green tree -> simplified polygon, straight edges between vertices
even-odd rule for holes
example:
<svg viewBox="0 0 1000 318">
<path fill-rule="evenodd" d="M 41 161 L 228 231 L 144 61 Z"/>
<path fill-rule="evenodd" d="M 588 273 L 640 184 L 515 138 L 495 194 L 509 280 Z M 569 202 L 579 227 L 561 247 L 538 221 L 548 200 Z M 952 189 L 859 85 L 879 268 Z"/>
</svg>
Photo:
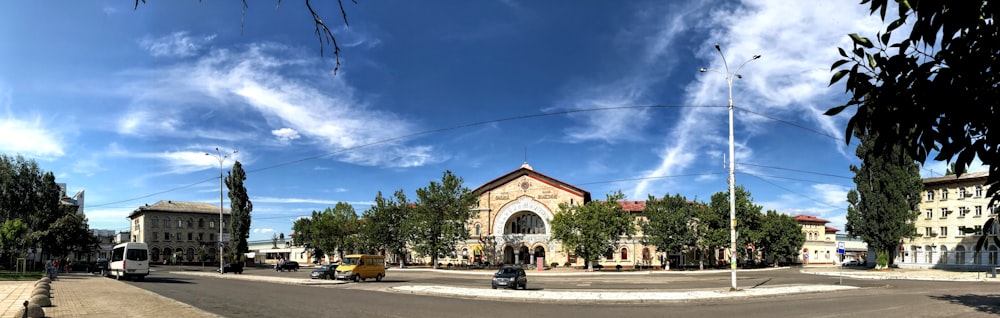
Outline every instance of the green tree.
<svg viewBox="0 0 1000 318">
<path fill-rule="evenodd" d="M 205 261 L 209 256 L 206 248 L 203 244 L 197 251 L 198 258 L 201 262 L 202 263 L 202 267 L 204 267 L 205 263 Z"/>
<path fill-rule="evenodd" d="M 702 202 L 696 202 L 691 206 L 693 217 L 696 221 L 694 231 L 697 238 L 695 242 L 696 257 L 699 262 L 699 269 L 704 269 L 705 260 L 708 256 L 715 255 L 714 250 L 720 247 L 728 246 L 729 229 L 728 228 L 728 215 L 723 218 L 715 213 L 709 206 Z"/>
<path fill-rule="evenodd" d="M 846 229 L 851 235 L 861 237 L 875 253 L 888 253 L 891 257 L 896 252 L 902 238 L 913 236 L 916 230 L 913 222 L 917 216 L 917 208 L 924 185 L 919 174 L 919 167 L 900 146 L 884 149 L 875 148 L 874 144 L 878 137 L 869 135 L 859 135 L 860 142 L 855 152 L 862 162 L 860 167 L 851 165 L 850 170 L 855 173 L 854 180 L 856 187 L 847 193 L 848 207 Z"/>
<path fill-rule="evenodd" d="M 806 238 L 805 234 L 802 230 L 801 225 L 791 216 L 779 213 L 773 210 L 768 210 L 764 216 L 761 224 L 760 231 L 761 235 L 759 245 L 755 246 L 768 255 L 765 259 L 770 258 L 774 260 L 774 265 L 776 266 L 783 261 L 787 262 L 796 259 L 804 243 Z"/>
<path fill-rule="evenodd" d="M 760 243 L 761 237 L 762 206 L 753 204 L 751 193 L 741 185 L 735 187 L 735 212 L 737 236 L 736 251 L 731 251 L 738 254 L 734 255 L 738 260 L 739 250 L 747 250 L 747 245 L 751 244 L 755 246 Z M 714 243 L 724 243 L 714 247 L 728 249 L 730 244 L 729 220 L 730 210 L 729 196 L 728 192 L 718 192 L 712 195 L 710 203 L 710 208 L 715 216 L 712 220 L 721 220 L 722 222 L 712 224 L 712 239 Z M 743 253 L 743 260 L 749 260 L 750 253 Z M 717 242 L 721 238 L 724 242 Z"/>
<path fill-rule="evenodd" d="M 405 225 L 413 209 L 410 205 L 403 191 L 398 189 L 394 195 L 395 199 L 383 197 L 381 190 L 376 196 L 374 204 L 362 214 L 365 221 L 362 225 L 362 233 L 370 244 L 370 248 L 377 250 L 383 249 L 397 260 L 402 268 L 404 264 L 406 250 L 409 239 Z"/>
<path fill-rule="evenodd" d="M 614 250 L 623 237 L 630 237 L 636 233 L 635 218 L 623 210 L 619 202 L 625 195 L 618 191 L 612 194 L 608 194 L 605 201 L 590 201 L 583 205 L 571 205 L 563 203 L 559 204 L 559 210 L 552 218 L 552 239 L 561 241 L 564 250 L 573 251 L 585 260 L 588 269 L 592 268 L 590 263 L 609 250 Z"/>
<path fill-rule="evenodd" d="M 0 254 L 19 253 L 32 243 L 29 236 L 29 229 L 27 225 L 18 218 L 4 220 L 0 228 Z"/>
<path fill-rule="evenodd" d="M 230 241 L 233 247 L 230 249 L 231 259 L 237 262 L 242 262 L 245 258 L 245 253 L 249 252 L 247 240 L 249 238 L 251 223 L 251 214 L 253 206 L 248 196 L 247 190 L 243 184 L 246 179 L 246 175 L 240 162 L 236 161 L 225 179 L 225 184 L 228 190 L 228 196 L 231 202 Z"/>
<path fill-rule="evenodd" d="M 353 207 L 349 204 L 345 202 L 339 202 L 332 208 L 327 208 L 320 212 L 313 211 L 311 224 L 308 236 L 312 246 L 328 253 L 336 253 L 342 260 L 345 250 L 350 250 L 354 247 L 351 241 L 353 235 L 357 232 L 358 217 Z"/>
<path fill-rule="evenodd" d="M 91 253 L 99 242 L 99 240 L 92 232 L 87 224 L 86 220 L 82 215 L 74 213 L 70 213 L 64 215 L 58 219 L 45 230 L 35 232 L 35 237 L 40 248 L 54 256 L 63 256 L 67 255 L 71 252 L 82 253 Z"/>
<path fill-rule="evenodd" d="M 469 238 L 469 232 L 465 227 L 472 214 L 470 208 L 476 201 L 476 196 L 467 188 L 463 186 L 463 179 L 454 175 L 449 171 L 445 171 L 440 182 L 431 181 L 427 188 L 416 189 L 417 199 L 416 205 L 407 221 L 405 230 L 411 237 L 414 251 L 422 255 L 430 256 L 433 268 L 437 268 L 439 257 L 455 251 L 458 243 Z"/>
<path fill-rule="evenodd" d="M 697 211 L 695 205 L 679 194 L 672 196 L 666 195 L 659 200 L 650 194 L 643 212 L 646 220 L 638 222 L 644 234 L 643 245 L 655 245 L 660 250 L 669 254 L 695 249 L 697 241 L 695 215 Z"/>
<path fill-rule="evenodd" d="M 1000 177 L 1000 138 L 995 123 L 1000 122 L 1000 75 L 997 71 L 1000 51 L 995 44 L 1000 42 L 999 1 L 916 1 L 862 0 L 861 4 L 868 4 L 872 14 L 878 12 L 883 22 L 889 22 L 885 32 L 877 34 L 874 40 L 857 34 L 849 34 L 853 42 L 850 50 L 840 48 L 841 59 L 833 63 L 831 69 L 838 69 L 831 78 L 831 85 L 843 80 L 851 98 L 846 104 L 829 109 L 826 114 L 835 116 L 851 106 L 859 108 L 848 122 L 846 137 L 849 144 L 852 135 L 875 135 L 874 152 L 885 152 L 899 147 L 919 163 L 925 163 L 928 157 L 936 152 L 935 160 L 956 162 L 955 173 L 961 175 L 977 156 L 989 169 L 987 196 L 997 199 Z M 904 25 L 910 26 L 908 35 L 898 28 Z M 897 12 L 887 17 L 886 12 Z"/>
<path fill-rule="evenodd" d="M 292 243 L 297 246 L 304 246 L 308 248 L 315 248 L 312 245 L 312 239 L 313 217 L 300 217 L 293 222 L 292 231 L 293 229 Z M 314 211 L 312 215 L 316 215 Z"/>
</svg>

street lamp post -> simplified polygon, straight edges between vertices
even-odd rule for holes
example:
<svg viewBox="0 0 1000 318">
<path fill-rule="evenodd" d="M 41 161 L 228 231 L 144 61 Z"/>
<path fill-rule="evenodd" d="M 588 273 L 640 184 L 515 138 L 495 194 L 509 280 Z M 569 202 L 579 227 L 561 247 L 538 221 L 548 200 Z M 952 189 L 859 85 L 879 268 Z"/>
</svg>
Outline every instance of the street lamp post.
<svg viewBox="0 0 1000 318">
<path fill-rule="evenodd" d="M 735 206 L 735 161 L 734 138 L 734 127 L 733 118 L 734 114 L 733 95 L 733 79 L 743 78 L 738 72 L 746 64 L 761 57 L 760 55 L 754 55 L 748 60 L 744 62 L 733 72 L 729 71 L 728 64 L 719 44 L 716 44 L 715 47 L 722 57 L 725 69 L 725 73 L 720 71 L 701 67 L 700 72 L 707 72 L 712 71 L 723 75 L 726 79 L 729 91 L 728 107 L 729 123 L 729 155 L 730 159 L 729 168 L 729 190 L 730 194 L 729 198 L 730 204 L 730 248 L 731 282 L 731 290 L 734 291 L 738 290 L 737 286 L 736 273 L 737 264 L 736 255 L 736 229 Z"/>
<path fill-rule="evenodd" d="M 219 162 L 219 181 L 220 210 L 219 214 L 220 218 L 219 225 L 219 267 L 219 273 L 224 275 L 224 268 L 223 255 L 224 251 L 223 232 L 223 228 L 224 220 L 223 215 L 224 211 L 223 202 L 223 165 L 225 160 L 231 155 L 235 155 L 238 151 L 235 150 L 231 153 L 223 155 L 218 147 L 215 148 L 217 154 L 213 155 L 209 153 L 204 154 L 208 156 L 214 156 Z"/>
</svg>

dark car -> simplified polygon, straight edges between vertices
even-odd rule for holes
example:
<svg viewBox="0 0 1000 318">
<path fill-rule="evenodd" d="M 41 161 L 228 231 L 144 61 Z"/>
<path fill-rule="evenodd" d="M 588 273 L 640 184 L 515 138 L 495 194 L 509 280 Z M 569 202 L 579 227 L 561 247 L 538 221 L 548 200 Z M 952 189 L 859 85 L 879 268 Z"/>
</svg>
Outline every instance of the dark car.
<svg viewBox="0 0 1000 318">
<path fill-rule="evenodd" d="M 509 266 L 500 268 L 494 275 L 492 279 L 492 288 L 495 289 L 501 287 L 516 289 L 519 287 L 523 289 L 526 289 L 527 280 L 525 271 L 522 268 Z"/>
<path fill-rule="evenodd" d="M 295 261 L 285 261 L 275 265 L 275 270 L 278 271 L 298 271 L 299 267 L 300 267 L 298 263 Z"/>
<path fill-rule="evenodd" d="M 90 262 L 86 261 L 72 261 L 69 266 L 71 271 L 78 272 L 91 272 L 94 267 L 94 264 Z"/>
<path fill-rule="evenodd" d="M 231 273 L 242 274 L 243 272 L 243 264 L 238 264 L 228 263 L 223 265 L 223 274 L 226 273 Z M 220 269 L 216 269 L 217 273 Z"/>
<path fill-rule="evenodd" d="M 310 278 L 315 279 L 333 279 L 335 270 L 338 266 L 337 264 L 332 264 L 328 265 L 322 265 L 315 269 L 310 273 Z"/>
</svg>

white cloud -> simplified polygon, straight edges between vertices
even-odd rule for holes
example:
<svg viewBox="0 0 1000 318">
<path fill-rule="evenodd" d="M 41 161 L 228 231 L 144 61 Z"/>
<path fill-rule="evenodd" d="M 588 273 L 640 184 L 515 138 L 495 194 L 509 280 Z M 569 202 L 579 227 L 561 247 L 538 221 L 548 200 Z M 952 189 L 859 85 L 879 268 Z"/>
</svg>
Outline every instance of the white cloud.
<svg viewBox="0 0 1000 318">
<path fill-rule="evenodd" d="M 266 228 L 255 228 L 251 230 L 253 234 L 268 234 L 275 233 L 275 231 L 274 229 Z"/>
<path fill-rule="evenodd" d="M 298 132 L 291 128 L 279 128 L 281 129 L 271 130 L 272 134 L 277 137 L 280 141 L 285 142 L 289 142 L 296 139 L 301 138 Z"/>
<path fill-rule="evenodd" d="M 104 15 L 109 15 L 109 16 L 118 12 L 118 9 L 106 4 L 102 7 L 102 11 L 106 14 Z"/>
<path fill-rule="evenodd" d="M 129 74 L 138 78 L 128 80 L 119 92 L 134 99 L 134 109 L 122 119 L 121 132 L 128 133 L 175 134 L 193 130 L 191 114 L 200 111 L 210 116 L 216 112 L 229 114 L 240 113 L 242 117 L 263 117 L 270 127 L 284 127 L 278 131 L 258 132 L 258 124 L 246 124 L 251 127 L 228 130 L 243 132 L 239 134 L 230 132 L 216 134 L 221 138 L 238 138 L 244 140 L 259 140 L 254 134 L 266 134 L 291 138 L 296 132 L 302 142 L 315 144 L 336 155 L 338 160 L 363 165 L 380 165 L 398 167 L 419 166 L 442 161 L 430 146 L 408 146 L 399 141 L 387 141 L 397 137 L 412 134 L 416 129 L 414 124 L 395 114 L 371 108 L 346 81 L 349 75 L 344 72 L 332 79 L 327 73 L 317 71 L 315 58 L 297 58 L 296 52 L 278 44 L 258 43 L 238 52 L 227 50 L 214 50 L 192 62 L 184 62 L 157 69 L 138 71 Z M 153 119 L 162 120 L 148 129 L 139 124 Z M 161 105 L 184 105 L 185 110 Z M 142 87 L 157 87 L 154 93 Z"/>
<path fill-rule="evenodd" d="M 0 152 L 12 154 L 20 154 L 28 157 L 45 158 L 52 158 L 64 156 L 64 148 L 61 138 L 56 132 L 50 128 L 59 126 L 43 123 L 38 117 L 34 120 L 27 121 L 14 118 L 8 118 L 4 119 L 0 118 L 0 137 Z"/>
<path fill-rule="evenodd" d="M 197 36 L 199 37 L 191 36 L 185 31 L 179 31 L 163 37 L 153 38 L 148 36 L 143 38 L 138 41 L 139 46 L 149 51 L 152 56 L 157 57 L 188 57 L 193 56 L 199 53 L 203 47 L 214 39 L 217 35 Z"/>
</svg>

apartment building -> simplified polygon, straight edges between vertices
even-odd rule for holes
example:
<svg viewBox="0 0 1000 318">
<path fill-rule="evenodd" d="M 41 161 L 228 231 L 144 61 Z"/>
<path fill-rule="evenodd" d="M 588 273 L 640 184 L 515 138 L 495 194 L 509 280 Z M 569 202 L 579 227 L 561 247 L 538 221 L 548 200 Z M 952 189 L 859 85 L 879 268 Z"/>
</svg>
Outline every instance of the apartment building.
<svg viewBox="0 0 1000 318">
<path fill-rule="evenodd" d="M 800 253 L 799 260 L 802 264 L 833 264 L 839 262 L 840 259 L 836 253 L 837 252 L 836 233 L 838 229 L 831 227 L 825 225 L 830 221 L 817 217 L 808 215 L 798 215 L 794 217 L 797 222 L 802 227 L 802 231 L 806 234 L 806 240 Z"/>
<path fill-rule="evenodd" d="M 158 262 L 166 261 L 171 262 L 200 262 L 199 250 L 204 248 L 206 252 L 206 257 L 204 261 L 214 262 L 219 260 L 218 249 L 219 241 L 228 241 L 227 237 L 220 238 L 219 220 L 220 216 L 220 206 L 211 204 L 195 202 L 185 202 L 165 200 L 151 205 L 140 206 L 129 215 L 131 222 L 131 242 L 139 242 L 148 243 L 151 261 Z M 223 231 L 226 237 L 230 231 L 224 226 L 229 223 L 230 212 L 227 208 L 224 213 Z"/>
<path fill-rule="evenodd" d="M 903 239 L 896 261 L 901 267 L 918 268 L 966 268 L 975 269 L 990 265 L 997 265 L 998 247 L 991 242 L 986 243 L 982 251 L 975 251 L 975 245 L 984 232 L 983 226 L 987 219 L 996 216 L 996 207 L 990 205 L 990 199 L 985 196 L 988 172 L 965 173 L 960 177 L 953 175 L 924 179 L 924 191 L 918 209 L 919 215 L 915 221 L 916 233 L 912 239 Z M 986 231 L 996 231 L 995 227 Z"/>
</svg>

